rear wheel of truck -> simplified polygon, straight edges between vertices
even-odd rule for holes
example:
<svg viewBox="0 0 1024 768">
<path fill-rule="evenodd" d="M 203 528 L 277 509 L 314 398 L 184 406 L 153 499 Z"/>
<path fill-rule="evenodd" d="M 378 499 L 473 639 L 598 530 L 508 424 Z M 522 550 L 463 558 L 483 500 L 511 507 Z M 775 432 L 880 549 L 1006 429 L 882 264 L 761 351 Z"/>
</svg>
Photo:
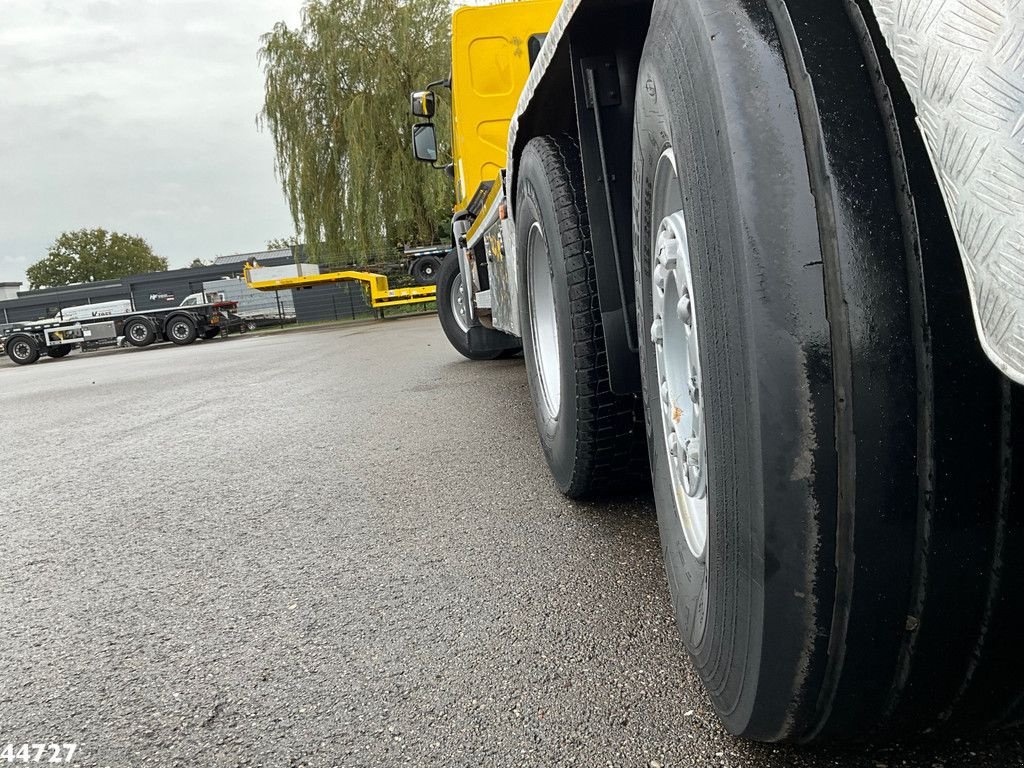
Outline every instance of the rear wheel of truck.
<svg viewBox="0 0 1024 768">
<path fill-rule="evenodd" d="M 73 346 L 68 344 L 61 345 L 46 348 L 46 355 L 51 358 L 57 359 L 65 357 L 73 350 Z"/>
<path fill-rule="evenodd" d="M 446 336 L 454 348 L 465 357 L 472 360 L 493 360 L 506 355 L 504 350 L 471 351 L 468 337 L 469 329 L 473 323 L 469 318 L 469 301 L 459 267 L 457 253 L 453 250 L 445 257 L 437 274 L 437 284 L 436 303 L 439 321 Z"/>
<path fill-rule="evenodd" d="M 5 347 L 8 357 L 15 363 L 19 365 L 28 365 L 36 362 L 40 356 L 40 351 L 36 343 L 30 336 L 22 334 L 16 334 L 7 339 L 5 343 Z"/>
<path fill-rule="evenodd" d="M 639 71 L 634 131 L 633 220 L 642 370 L 655 498 L 668 578 L 680 634 L 723 722 L 733 733 L 761 740 L 819 741 L 974 729 L 1019 721 L 1024 714 L 1024 615 L 1013 605 L 1024 586 L 1024 518 L 1009 513 L 1024 505 L 1024 461 L 1010 447 L 1021 438 L 1022 390 L 1001 377 L 979 349 L 956 243 L 906 96 L 853 4 L 817 7 L 832 32 L 815 38 L 812 24 L 736 0 L 657 0 Z"/>
<path fill-rule="evenodd" d="M 177 345 L 187 345 L 193 343 L 197 337 L 197 330 L 195 322 L 188 316 L 180 315 L 170 319 L 167 324 L 165 333 L 170 341 Z"/>
<path fill-rule="evenodd" d="M 567 496 L 577 498 L 632 486 L 638 474 L 645 476 L 642 417 L 637 396 L 612 394 L 610 387 L 578 146 L 570 140 L 538 136 L 526 145 L 519 164 L 516 225 L 517 247 L 521 256 L 520 287 L 523 348 L 540 441 L 556 484 Z M 643 472 L 636 473 L 638 455 Z"/>
<path fill-rule="evenodd" d="M 124 326 L 123 331 L 124 336 L 128 343 L 136 347 L 144 347 L 149 345 L 155 341 L 156 337 L 156 331 L 151 321 L 145 318 L 134 318 L 127 321 Z"/>
</svg>

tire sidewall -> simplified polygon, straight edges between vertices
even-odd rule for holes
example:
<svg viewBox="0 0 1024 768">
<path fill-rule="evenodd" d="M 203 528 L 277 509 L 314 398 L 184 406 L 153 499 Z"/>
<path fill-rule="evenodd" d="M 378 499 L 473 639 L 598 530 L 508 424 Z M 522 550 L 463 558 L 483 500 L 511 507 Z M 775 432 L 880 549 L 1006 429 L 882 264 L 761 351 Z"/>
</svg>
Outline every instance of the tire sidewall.
<svg viewBox="0 0 1024 768">
<path fill-rule="evenodd" d="M 18 365 L 27 365 L 36 361 L 40 354 L 38 347 L 32 339 L 24 335 L 18 335 L 9 339 L 5 342 L 5 346 L 8 351 L 9 358 Z M 22 343 L 27 344 L 30 349 L 28 356 L 18 358 L 13 350 L 18 349 L 17 345 Z"/>
<path fill-rule="evenodd" d="M 717 467 L 709 466 L 709 533 L 704 555 L 696 558 L 688 545 L 675 506 L 663 425 L 658 402 L 659 383 L 654 346 L 650 336 L 653 319 L 652 273 L 653 269 L 652 218 L 654 170 L 664 150 L 674 146 L 669 118 L 649 93 L 652 85 L 655 93 L 664 90 L 658 72 L 645 60 L 639 74 L 644 93 L 638 93 L 634 139 L 634 167 L 640 170 L 634 175 L 634 269 L 638 291 L 637 306 L 641 370 L 653 487 L 666 570 L 680 633 L 689 651 L 700 657 L 707 634 L 709 599 L 708 562 L 716 560 L 721 544 L 721 532 L 715 524 L 713 482 Z M 695 273 L 693 277 L 697 306 L 702 307 L 702 286 Z M 705 418 L 709 420 L 715 417 L 715 408 L 705 407 Z M 709 372 L 702 355 L 701 369 L 706 377 Z"/>
<path fill-rule="evenodd" d="M 129 320 L 124 330 L 124 334 L 127 339 L 129 344 L 136 347 L 142 347 L 147 346 L 155 340 L 155 332 L 151 324 L 142 319 Z M 146 329 L 146 334 L 144 338 L 140 340 L 134 339 L 131 334 L 132 328 L 137 326 Z"/>
<path fill-rule="evenodd" d="M 542 446 L 557 485 L 564 490 L 571 485 L 578 426 L 575 420 L 575 409 L 567 406 L 576 395 L 572 367 L 565 362 L 573 360 L 573 330 L 569 308 L 568 281 L 559 224 L 555 217 L 555 205 L 547 171 L 539 155 L 528 144 L 520 161 L 517 195 L 516 240 L 521 258 L 519 273 L 519 289 L 522 306 L 521 315 L 523 350 L 532 398 L 536 404 L 544 401 L 544 395 L 538 371 L 537 351 L 534 346 L 532 294 L 529 283 L 532 255 L 528 252 L 529 234 L 535 223 L 539 224 L 548 249 L 548 258 L 551 269 L 557 340 L 560 362 L 557 380 L 560 391 L 560 405 L 557 413 L 552 415 L 543 407 L 534 408 Z"/>
<path fill-rule="evenodd" d="M 190 343 L 196 339 L 197 335 L 197 331 L 195 323 L 189 318 L 183 316 L 179 316 L 171 319 L 168 323 L 166 334 L 171 342 L 178 345 L 185 345 Z M 174 329 L 178 324 L 183 324 L 187 326 L 188 332 L 183 336 L 179 338 L 174 335 Z"/>
<path fill-rule="evenodd" d="M 715 83 L 716 74 L 707 42 L 713 35 L 693 31 L 683 37 L 679 29 L 697 30 L 704 26 L 699 2 L 657 3 L 651 27 L 657 44 L 648 43 L 639 68 L 634 130 L 633 227 L 640 353 L 653 484 L 665 565 L 680 634 L 728 727 L 737 731 L 745 727 L 756 685 L 747 676 L 758 663 L 761 625 L 757 566 L 762 560 L 757 533 L 760 511 L 753 495 L 759 481 L 749 431 L 750 379 L 739 340 L 745 338 L 743 303 L 746 291 L 736 264 L 745 250 L 737 238 L 736 203 L 722 116 L 712 88 L 698 89 L 695 83 Z M 650 332 L 653 318 L 652 291 L 653 230 L 661 222 L 652 222 L 653 182 L 658 160 L 669 146 L 675 155 L 688 238 L 695 307 L 700 331 L 701 405 L 705 426 L 708 534 L 703 556 L 694 556 L 676 511 L 660 409 L 657 366 Z M 687 91 L 681 78 L 668 75 L 685 59 L 691 91 Z M 687 39 L 690 47 L 684 55 L 673 47 L 677 38 Z"/>
</svg>

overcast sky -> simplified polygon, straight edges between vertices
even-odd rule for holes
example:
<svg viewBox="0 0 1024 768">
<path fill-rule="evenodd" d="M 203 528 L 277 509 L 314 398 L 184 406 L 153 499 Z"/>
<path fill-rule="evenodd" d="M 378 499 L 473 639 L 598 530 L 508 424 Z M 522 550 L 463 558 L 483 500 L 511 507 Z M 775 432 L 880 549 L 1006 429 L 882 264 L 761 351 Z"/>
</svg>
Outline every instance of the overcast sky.
<svg viewBox="0 0 1024 768">
<path fill-rule="evenodd" d="M 23 280 L 25 267 L 42 257 L 59 232 L 97 226 L 143 236 L 174 267 L 186 266 L 195 258 L 262 249 L 268 239 L 289 235 L 294 230 L 274 173 L 271 137 L 255 128 L 255 118 L 262 104 L 262 75 L 256 59 L 259 36 L 280 20 L 297 24 L 302 0 L 0 0 L 0 281 Z"/>
</svg>

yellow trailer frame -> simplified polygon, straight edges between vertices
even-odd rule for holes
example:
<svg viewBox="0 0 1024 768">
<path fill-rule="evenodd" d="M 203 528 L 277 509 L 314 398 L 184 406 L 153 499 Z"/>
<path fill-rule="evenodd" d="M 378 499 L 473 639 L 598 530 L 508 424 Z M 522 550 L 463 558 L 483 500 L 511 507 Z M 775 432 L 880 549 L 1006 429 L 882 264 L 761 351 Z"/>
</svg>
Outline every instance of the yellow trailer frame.
<svg viewBox="0 0 1024 768">
<path fill-rule="evenodd" d="M 361 282 L 369 298 L 371 307 L 376 308 L 430 302 L 436 300 L 436 287 L 432 285 L 390 289 L 387 277 L 377 273 L 348 270 L 267 280 L 253 280 L 250 275 L 251 265 L 247 264 L 244 269 L 245 284 L 250 288 L 262 291 L 274 291 L 284 289 L 295 289 L 343 282 L 356 281 Z"/>
</svg>

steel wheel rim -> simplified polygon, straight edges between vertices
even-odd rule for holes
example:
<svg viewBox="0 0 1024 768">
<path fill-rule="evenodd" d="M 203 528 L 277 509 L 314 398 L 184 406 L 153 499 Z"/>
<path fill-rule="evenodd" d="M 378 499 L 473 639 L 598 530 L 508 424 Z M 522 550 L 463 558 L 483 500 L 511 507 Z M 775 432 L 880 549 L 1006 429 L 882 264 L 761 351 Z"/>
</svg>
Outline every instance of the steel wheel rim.
<svg viewBox="0 0 1024 768">
<path fill-rule="evenodd" d="M 539 222 L 534 222 L 529 231 L 526 254 L 529 299 L 531 308 L 531 334 L 543 409 L 550 419 L 554 419 L 559 412 L 561 399 L 560 352 L 558 345 L 558 324 L 555 310 L 553 277 L 550 258 L 545 238 Z"/>
<path fill-rule="evenodd" d="M 454 278 L 455 285 L 450 292 L 450 303 L 453 316 L 459 329 L 464 333 L 468 333 L 469 329 L 468 314 L 466 304 L 466 290 L 465 281 L 462 276 L 460 271 L 456 271 Z"/>
<path fill-rule="evenodd" d="M 132 339 L 136 341 L 143 341 L 146 337 L 147 333 L 147 329 L 139 323 L 134 323 L 129 331 L 129 334 Z"/>
<path fill-rule="evenodd" d="M 179 321 L 172 326 L 172 335 L 177 339 L 182 340 L 188 337 L 189 331 L 187 324 Z"/>
<path fill-rule="evenodd" d="M 703 392 L 701 372 L 698 315 L 693 296 L 692 267 L 674 153 L 669 147 L 659 159 L 654 176 L 652 215 L 652 281 L 653 317 L 650 333 L 654 345 L 658 379 L 657 397 L 662 421 L 664 445 L 669 466 L 674 508 L 688 545 L 695 557 L 700 558 L 706 553 L 709 524 L 707 490 L 707 443 L 701 398 Z"/>
<path fill-rule="evenodd" d="M 13 350 L 14 355 L 19 359 L 27 359 L 31 354 L 31 346 L 26 342 L 20 341 L 15 343 Z"/>
</svg>

